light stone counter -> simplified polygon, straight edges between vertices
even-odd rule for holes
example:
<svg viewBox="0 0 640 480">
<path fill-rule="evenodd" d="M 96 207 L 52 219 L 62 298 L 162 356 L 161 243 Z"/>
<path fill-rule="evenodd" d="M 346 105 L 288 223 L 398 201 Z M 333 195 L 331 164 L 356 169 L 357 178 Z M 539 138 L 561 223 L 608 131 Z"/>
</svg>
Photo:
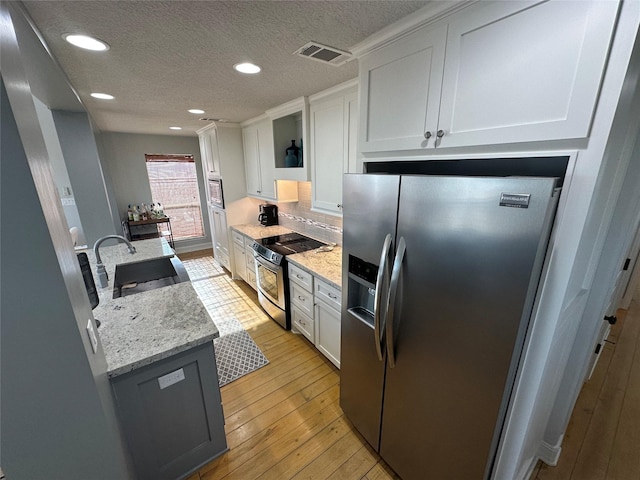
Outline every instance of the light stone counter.
<svg viewBox="0 0 640 480">
<path fill-rule="evenodd" d="M 342 250 L 340 246 L 335 246 L 333 250 L 329 252 L 325 252 L 314 250 L 286 256 L 287 261 L 293 263 L 298 266 L 323 279 L 339 289 L 341 288 L 342 280 Z M 280 235 L 293 232 L 292 230 L 278 225 L 266 227 L 259 225 L 251 224 L 233 225 L 231 228 L 245 235 L 257 240 L 258 239 L 276 235 Z"/>
<path fill-rule="evenodd" d="M 231 228 L 255 240 L 272 236 L 292 233 L 292 230 L 279 225 L 268 226 L 264 226 L 257 224 L 242 224 L 230 226 Z"/>
<path fill-rule="evenodd" d="M 337 288 L 341 290 L 342 282 L 342 250 L 340 246 L 335 246 L 332 251 L 328 252 L 317 250 L 312 250 L 287 256 L 287 261 L 308 271 L 315 276 L 319 277 L 328 282 Z"/>
<path fill-rule="evenodd" d="M 92 250 L 86 252 L 91 264 L 99 294 L 100 303 L 93 311 L 94 317 L 102 323 L 98 331 L 107 362 L 109 377 L 115 377 L 210 341 L 220 335 L 217 329 L 189 281 L 127 296 L 113 299 L 113 282 L 116 264 L 133 263 L 160 257 L 170 257 L 175 254 L 164 238 L 132 242 L 138 252 L 132 255 L 128 253 L 126 245 L 122 243 L 100 247 L 100 255 L 109 276 L 109 286 L 100 289 L 96 274 L 96 262 Z"/>
</svg>

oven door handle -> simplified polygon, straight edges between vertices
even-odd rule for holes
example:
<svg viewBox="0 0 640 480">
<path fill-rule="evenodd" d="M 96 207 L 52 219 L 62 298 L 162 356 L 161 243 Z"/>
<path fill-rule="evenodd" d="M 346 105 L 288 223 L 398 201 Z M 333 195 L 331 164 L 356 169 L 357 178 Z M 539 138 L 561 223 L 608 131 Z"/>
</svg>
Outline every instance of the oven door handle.
<svg viewBox="0 0 640 480">
<path fill-rule="evenodd" d="M 276 266 L 261 256 L 257 254 L 253 254 L 255 259 L 261 266 L 275 274 L 277 274 L 281 266 Z"/>
</svg>

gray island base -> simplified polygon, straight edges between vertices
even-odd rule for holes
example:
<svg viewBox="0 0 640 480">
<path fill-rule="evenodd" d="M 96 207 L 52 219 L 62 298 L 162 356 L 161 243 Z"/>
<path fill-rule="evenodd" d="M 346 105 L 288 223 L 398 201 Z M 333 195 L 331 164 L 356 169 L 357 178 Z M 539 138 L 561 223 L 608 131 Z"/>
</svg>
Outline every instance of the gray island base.
<svg viewBox="0 0 640 480">
<path fill-rule="evenodd" d="M 167 480 L 184 479 L 202 466 L 228 450 L 224 430 L 224 422 L 213 341 L 220 334 L 189 281 L 113 299 L 113 284 L 116 266 L 175 256 L 164 238 L 134 241 L 138 253 L 131 255 L 124 244 L 101 247 L 100 252 L 109 276 L 109 286 L 98 289 L 100 303 L 92 313 L 102 324 L 98 332 L 103 347 L 122 432 L 126 440 L 138 480 Z M 95 277 L 96 267 L 95 257 L 91 250 L 88 254 Z"/>
<path fill-rule="evenodd" d="M 133 456 L 134 464 L 139 480 L 184 479 L 202 466 L 228 450 L 224 430 L 224 421 L 213 346 L 213 342 L 209 342 L 111 379 L 112 387 L 117 400 L 121 425 Z"/>
</svg>

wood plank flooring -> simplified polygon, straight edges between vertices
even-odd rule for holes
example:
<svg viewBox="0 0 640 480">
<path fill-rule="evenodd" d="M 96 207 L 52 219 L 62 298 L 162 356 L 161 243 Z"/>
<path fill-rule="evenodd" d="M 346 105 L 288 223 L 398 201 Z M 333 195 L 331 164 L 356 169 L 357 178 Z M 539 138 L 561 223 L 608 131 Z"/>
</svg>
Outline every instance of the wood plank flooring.
<svg viewBox="0 0 640 480">
<path fill-rule="evenodd" d="M 551 467 L 540 462 L 531 479 L 538 480 L 640 480 L 640 291 L 636 293 L 628 311 L 617 310 L 618 321 L 612 328 L 592 377 L 583 387 L 573 412 L 565 437 L 560 458 L 557 466 Z"/>
<path fill-rule="evenodd" d="M 269 360 L 269 364 L 221 388 L 225 422 L 225 428 L 229 451 L 193 474 L 187 480 L 260 480 L 313 479 L 349 480 L 354 479 L 378 480 L 399 479 L 393 472 L 366 443 L 345 417 L 339 405 L 339 370 L 303 337 L 284 330 L 262 313 L 254 291 L 245 282 L 234 282 L 260 314 L 237 316 L 240 322 Z M 180 255 L 181 260 L 195 259 L 203 255 L 211 256 L 211 250 Z"/>
<path fill-rule="evenodd" d="M 221 388 L 229 451 L 191 476 L 186 480 L 278 479 L 386 480 L 398 478 L 351 426 L 339 406 L 339 371 L 302 336 L 285 331 L 263 314 L 237 316 L 243 325 L 270 361 L 268 365 Z M 558 466 L 550 467 L 539 462 L 530 480 L 640 480 L 640 301 L 640 291 L 628 311 L 620 311 L 591 380 L 583 387 L 566 434 Z M 260 313 L 254 291 L 243 282 L 234 283 Z M 183 259 L 212 254 L 206 251 L 179 256 Z"/>
</svg>

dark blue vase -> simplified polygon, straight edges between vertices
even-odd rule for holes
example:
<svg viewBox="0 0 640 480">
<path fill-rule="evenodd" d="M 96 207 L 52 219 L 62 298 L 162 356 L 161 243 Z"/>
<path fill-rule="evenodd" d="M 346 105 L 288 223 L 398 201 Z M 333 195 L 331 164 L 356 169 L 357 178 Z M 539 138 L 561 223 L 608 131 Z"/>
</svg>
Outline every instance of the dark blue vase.
<svg viewBox="0 0 640 480">
<path fill-rule="evenodd" d="M 285 167 L 299 167 L 299 162 L 300 148 L 295 145 L 295 140 L 292 140 L 292 145 L 285 150 Z"/>
</svg>

